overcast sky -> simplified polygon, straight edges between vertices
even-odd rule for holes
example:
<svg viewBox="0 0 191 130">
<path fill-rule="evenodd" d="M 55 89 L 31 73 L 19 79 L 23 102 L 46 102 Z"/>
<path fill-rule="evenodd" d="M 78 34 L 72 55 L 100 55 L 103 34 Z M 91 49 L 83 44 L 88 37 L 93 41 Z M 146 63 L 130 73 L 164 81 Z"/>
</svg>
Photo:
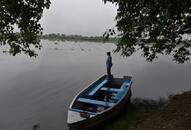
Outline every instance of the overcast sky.
<svg viewBox="0 0 191 130">
<path fill-rule="evenodd" d="M 106 29 L 113 27 L 116 23 L 115 19 L 116 13 L 116 7 L 113 5 L 109 3 L 105 4 L 100 0 L 51 0 L 52 2 L 49 10 L 45 10 L 41 21 L 42 25 L 44 29 L 43 33 L 55 33 L 74 34 L 87 35 L 89 36 L 102 35 Z"/>
</svg>

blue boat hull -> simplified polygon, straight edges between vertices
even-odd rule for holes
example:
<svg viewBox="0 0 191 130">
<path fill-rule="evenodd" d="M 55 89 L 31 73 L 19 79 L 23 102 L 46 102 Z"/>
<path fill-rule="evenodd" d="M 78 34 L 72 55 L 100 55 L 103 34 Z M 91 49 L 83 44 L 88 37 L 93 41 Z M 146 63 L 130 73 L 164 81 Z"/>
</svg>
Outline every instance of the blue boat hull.
<svg viewBox="0 0 191 130">
<path fill-rule="evenodd" d="M 106 121 L 107 121 L 120 114 L 125 107 L 125 105 L 129 102 L 130 102 L 131 95 L 131 91 L 132 77 L 126 76 L 123 77 L 125 78 L 117 78 L 109 79 L 106 84 L 104 82 L 107 77 L 108 76 L 103 76 L 97 80 L 82 91 L 75 97 L 70 106 L 68 112 L 68 118 L 67 122 L 70 129 L 75 130 L 91 129 L 101 125 Z M 101 96 L 102 98 L 102 93 L 106 95 L 107 97 L 107 94 L 113 95 L 115 97 L 109 97 L 108 101 L 104 99 L 100 99 Z M 94 107 L 98 109 L 99 108 L 104 108 L 100 111 L 96 111 L 93 109 Z M 118 87 L 109 86 L 111 85 L 118 86 Z M 92 109 L 90 109 L 91 107 L 92 105 Z"/>
</svg>

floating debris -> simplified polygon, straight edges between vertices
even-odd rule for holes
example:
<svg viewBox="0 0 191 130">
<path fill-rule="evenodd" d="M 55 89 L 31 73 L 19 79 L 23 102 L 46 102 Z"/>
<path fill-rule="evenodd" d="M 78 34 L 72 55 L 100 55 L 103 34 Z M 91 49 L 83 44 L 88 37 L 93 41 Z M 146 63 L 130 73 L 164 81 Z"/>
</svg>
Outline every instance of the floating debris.
<svg viewBox="0 0 191 130">
<path fill-rule="evenodd" d="M 38 130 L 36 129 L 40 128 L 40 123 L 33 125 L 33 129 L 31 130 Z"/>
</svg>

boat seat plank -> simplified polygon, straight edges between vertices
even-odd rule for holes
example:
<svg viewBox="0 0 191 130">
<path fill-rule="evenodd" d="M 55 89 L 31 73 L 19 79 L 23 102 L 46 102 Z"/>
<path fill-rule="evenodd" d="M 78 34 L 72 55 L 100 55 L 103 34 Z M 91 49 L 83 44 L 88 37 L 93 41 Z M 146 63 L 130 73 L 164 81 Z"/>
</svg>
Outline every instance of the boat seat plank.
<svg viewBox="0 0 191 130">
<path fill-rule="evenodd" d="M 120 100 L 129 89 L 129 87 L 131 83 L 131 81 L 125 81 L 122 85 L 120 89 L 120 92 L 119 90 L 114 98 L 113 96 L 113 99 L 118 100 Z"/>
<path fill-rule="evenodd" d="M 121 89 L 123 89 L 129 86 L 130 84 L 131 83 L 126 81 L 122 84 Z"/>
<path fill-rule="evenodd" d="M 119 92 L 121 90 L 116 88 L 103 87 L 100 89 L 104 91 L 115 92 Z"/>
<path fill-rule="evenodd" d="M 71 108 L 68 109 L 71 111 L 77 112 L 88 113 L 92 115 L 96 115 L 96 113 L 94 112 L 87 111 L 79 109 Z"/>
<path fill-rule="evenodd" d="M 121 88 L 112 88 L 106 87 L 102 87 L 100 90 L 112 92 L 118 92 L 123 91 L 123 89 L 128 87 L 129 86 L 131 82 L 129 82 L 125 81 L 122 85 Z"/>
<path fill-rule="evenodd" d="M 93 96 L 96 92 L 108 82 L 108 79 L 104 79 L 106 80 L 102 80 L 104 81 L 102 82 L 96 86 L 93 90 L 88 93 L 89 96 Z"/>
<path fill-rule="evenodd" d="M 115 103 L 107 102 L 103 101 L 95 100 L 84 98 L 79 98 L 78 101 L 80 102 L 92 104 L 97 105 L 108 107 L 113 107 L 111 106 L 115 105 Z"/>
</svg>

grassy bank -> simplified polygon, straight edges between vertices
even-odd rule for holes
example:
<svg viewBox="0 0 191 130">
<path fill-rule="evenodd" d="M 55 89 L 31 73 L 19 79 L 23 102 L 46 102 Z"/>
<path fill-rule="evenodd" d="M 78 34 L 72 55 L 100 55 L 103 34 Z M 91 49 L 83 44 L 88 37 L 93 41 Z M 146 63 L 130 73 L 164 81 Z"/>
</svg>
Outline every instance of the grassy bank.
<svg viewBox="0 0 191 130">
<path fill-rule="evenodd" d="M 158 130 L 163 129 L 167 130 L 171 129 L 176 130 L 188 130 L 191 126 L 191 91 L 187 92 L 185 92 L 181 94 L 178 94 L 173 96 L 169 96 L 168 100 L 161 99 L 158 101 L 151 100 L 137 99 L 133 99 L 132 103 L 127 105 L 126 110 L 117 118 L 111 122 L 105 125 L 105 127 L 101 130 Z"/>
</svg>

